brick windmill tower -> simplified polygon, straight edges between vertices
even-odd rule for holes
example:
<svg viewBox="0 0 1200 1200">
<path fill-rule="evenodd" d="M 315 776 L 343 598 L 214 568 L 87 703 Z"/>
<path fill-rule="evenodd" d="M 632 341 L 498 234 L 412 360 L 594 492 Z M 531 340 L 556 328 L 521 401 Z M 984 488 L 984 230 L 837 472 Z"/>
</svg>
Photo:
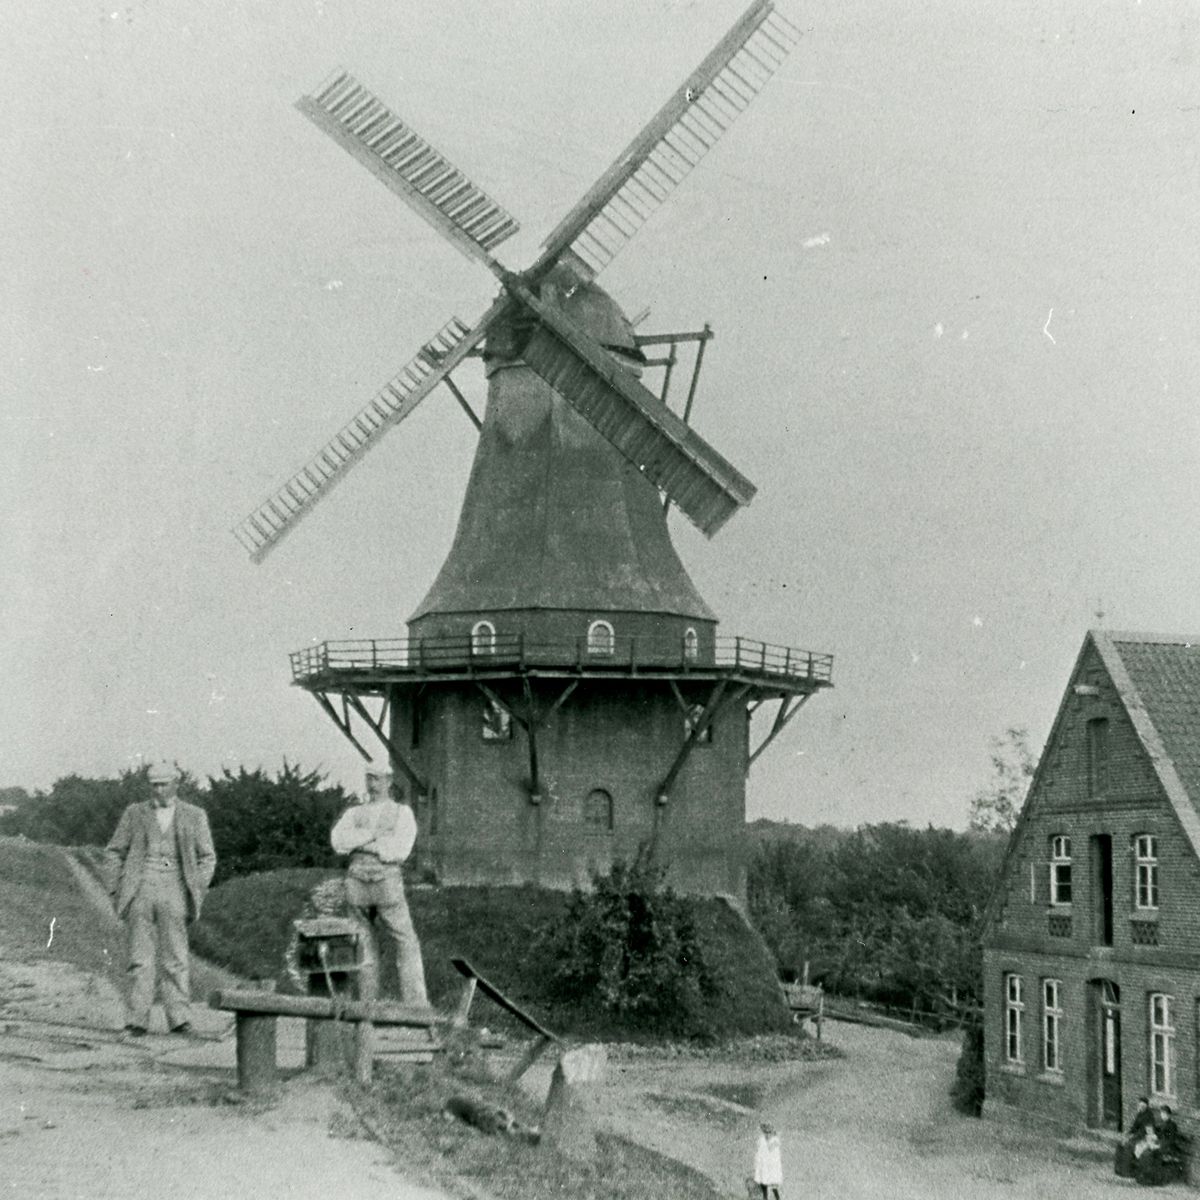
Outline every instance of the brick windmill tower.
<svg viewBox="0 0 1200 1200">
<path fill-rule="evenodd" d="M 415 801 L 423 862 L 442 882 L 572 885 L 648 846 L 681 891 L 742 896 L 745 782 L 749 767 L 813 693 L 831 683 L 831 657 L 722 635 L 671 544 L 665 514 L 671 502 L 710 537 L 756 489 L 688 424 L 709 331 L 642 336 L 594 279 L 765 84 L 799 36 L 767 0 L 757 0 L 552 234 L 529 269 L 513 273 L 493 257 L 492 250 L 519 227 L 512 218 L 348 74 L 340 73 L 297 107 L 453 243 L 496 274 L 502 291 L 473 325 L 453 318 L 314 458 L 234 530 L 255 560 L 261 560 L 379 438 L 443 382 L 479 428 L 479 441 L 454 541 L 443 567 L 400 638 L 325 643 L 291 655 L 293 682 L 309 691 L 365 758 L 364 730 L 381 743 L 395 773 L 407 777 Z M 469 357 L 481 358 L 488 379 L 487 408 L 481 421 L 450 376 Z M 680 345 L 692 347 L 692 375 L 682 416 L 667 405 Z M 771 727 L 752 748 L 750 714 L 762 705 L 775 705 Z M 662 368 L 657 395 L 641 380 Z"/>
</svg>

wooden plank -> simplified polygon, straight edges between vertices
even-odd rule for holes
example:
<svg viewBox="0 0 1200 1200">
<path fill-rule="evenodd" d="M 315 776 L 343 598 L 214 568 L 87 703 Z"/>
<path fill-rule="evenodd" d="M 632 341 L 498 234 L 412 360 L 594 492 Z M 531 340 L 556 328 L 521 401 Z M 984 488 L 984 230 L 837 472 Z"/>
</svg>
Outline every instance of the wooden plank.
<svg viewBox="0 0 1200 1200">
<path fill-rule="evenodd" d="M 297 996 L 244 989 L 219 989 L 209 993 L 208 1004 L 209 1008 L 240 1013 L 338 1020 L 353 1022 L 368 1020 L 380 1025 L 395 1025 L 416 1028 L 430 1028 L 442 1022 L 443 1018 L 431 1007 L 423 1007 L 384 1000 L 365 1001 L 357 1000 L 335 1000 L 317 996 Z"/>
<path fill-rule="evenodd" d="M 468 979 L 472 978 L 476 980 L 478 989 L 532 1030 L 543 1037 L 555 1042 L 559 1040 L 556 1035 L 546 1029 L 509 999 L 496 987 L 479 974 L 464 958 L 452 958 L 451 962 L 457 971 Z"/>
</svg>

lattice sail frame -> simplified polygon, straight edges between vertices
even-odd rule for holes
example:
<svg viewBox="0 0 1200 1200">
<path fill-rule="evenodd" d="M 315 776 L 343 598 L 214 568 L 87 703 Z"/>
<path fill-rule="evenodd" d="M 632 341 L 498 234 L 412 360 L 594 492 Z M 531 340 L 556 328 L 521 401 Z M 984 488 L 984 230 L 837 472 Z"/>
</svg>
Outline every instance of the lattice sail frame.
<svg viewBox="0 0 1200 1200">
<path fill-rule="evenodd" d="M 536 313 L 543 329 L 531 339 L 532 367 L 709 537 L 755 493 L 753 485 L 657 398 L 625 371 L 612 370 L 601 349 L 560 313 L 545 310 L 530 290 L 561 260 L 584 279 L 593 278 L 620 251 L 760 91 L 799 39 L 800 31 L 775 10 L 772 0 L 754 0 L 742 17 L 543 243 L 543 253 L 522 276 L 513 276 L 490 252 L 519 228 L 517 221 L 345 70 L 336 73 L 315 93 L 296 102 L 299 109 L 464 253 L 487 266 L 501 279 L 505 290 L 472 327 L 453 317 L 323 448 L 233 530 L 254 561 L 259 562 L 393 425 L 400 423 L 483 340 L 491 323 L 516 304 Z M 585 397 L 567 394 L 586 380 Z"/>
</svg>

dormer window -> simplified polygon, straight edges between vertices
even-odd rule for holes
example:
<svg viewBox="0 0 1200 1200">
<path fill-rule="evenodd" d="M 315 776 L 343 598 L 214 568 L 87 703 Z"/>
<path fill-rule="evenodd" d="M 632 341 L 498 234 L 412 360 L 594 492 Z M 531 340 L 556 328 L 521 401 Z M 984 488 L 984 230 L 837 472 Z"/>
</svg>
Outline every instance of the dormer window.
<svg viewBox="0 0 1200 1200">
<path fill-rule="evenodd" d="M 482 619 L 471 628 L 471 652 L 477 655 L 494 653 L 496 636 L 495 627 L 491 622 Z"/>
<path fill-rule="evenodd" d="M 602 620 L 596 620 L 591 623 L 588 629 L 587 640 L 587 650 L 590 655 L 613 655 L 615 648 L 615 635 L 613 627 L 609 622 Z"/>
<path fill-rule="evenodd" d="M 683 638 L 683 651 L 685 661 L 695 661 L 698 656 L 698 637 L 696 629 L 689 626 L 685 631 Z"/>
<path fill-rule="evenodd" d="M 1051 839 L 1050 874 L 1050 904 L 1055 905 L 1069 905 L 1072 899 L 1072 866 L 1070 837 L 1058 835 Z"/>
</svg>

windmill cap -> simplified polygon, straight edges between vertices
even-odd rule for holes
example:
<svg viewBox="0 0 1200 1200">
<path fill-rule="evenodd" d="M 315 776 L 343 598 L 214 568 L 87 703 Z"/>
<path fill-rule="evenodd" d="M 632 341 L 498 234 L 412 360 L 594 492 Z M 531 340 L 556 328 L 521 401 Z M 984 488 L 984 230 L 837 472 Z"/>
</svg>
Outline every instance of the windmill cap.
<svg viewBox="0 0 1200 1200">
<path fill-rule="evenodd" d="M 149 769 L 148 778 L 151 783 L 158 782 L 174 782 L 178 777 L 178 770 L 171 764 L 160 760 L 152 764 Z"/>
</svg>

